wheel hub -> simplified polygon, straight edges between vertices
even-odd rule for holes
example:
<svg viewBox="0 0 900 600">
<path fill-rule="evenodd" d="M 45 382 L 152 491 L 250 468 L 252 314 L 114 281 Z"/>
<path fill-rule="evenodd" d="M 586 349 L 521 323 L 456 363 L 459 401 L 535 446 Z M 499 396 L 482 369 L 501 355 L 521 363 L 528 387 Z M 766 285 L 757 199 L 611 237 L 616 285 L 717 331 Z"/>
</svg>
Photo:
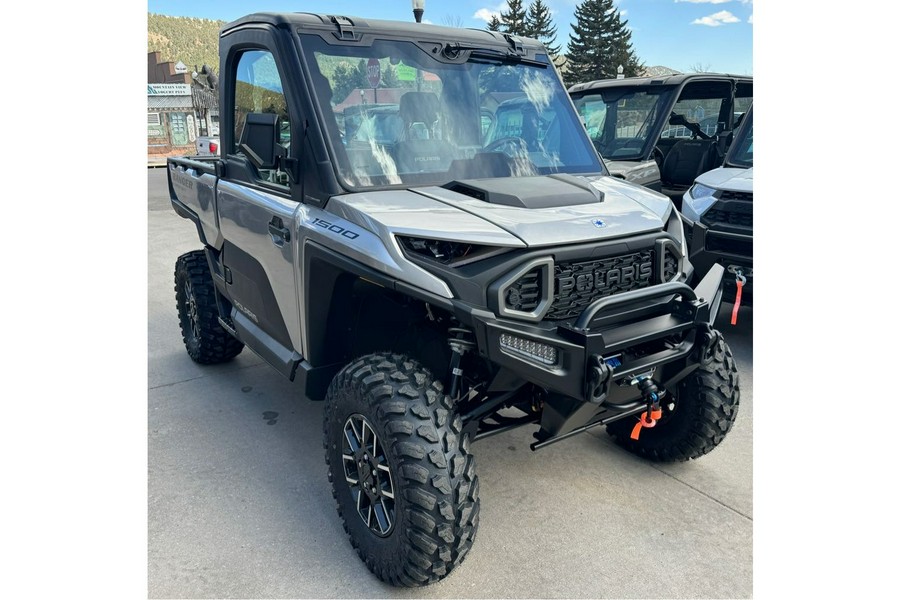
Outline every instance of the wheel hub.
<svg viewBox="0 0 900 600">
<path fill-rule="evenodd" d="M 347 420 L 343 428 L 342 452 L 345 480 L 349 487 L 355 504 L 357 514 L 374 534 L 384 538 L 392 532 L 395 518 L 394 490 L 392 474 L 384 449 L 371 424 L 362 414 L 352 414 Z"/>
<path fill-rule="evenodd" d="M 187 302 L 187 310 L 191 331 L 195 339 L 199 339 L 200 335 L 199 328 L 198 310 L 196 300 L 194 296 L 191 283 L 187 282 L 185 286 L 185 294 Z"/>
</svg>

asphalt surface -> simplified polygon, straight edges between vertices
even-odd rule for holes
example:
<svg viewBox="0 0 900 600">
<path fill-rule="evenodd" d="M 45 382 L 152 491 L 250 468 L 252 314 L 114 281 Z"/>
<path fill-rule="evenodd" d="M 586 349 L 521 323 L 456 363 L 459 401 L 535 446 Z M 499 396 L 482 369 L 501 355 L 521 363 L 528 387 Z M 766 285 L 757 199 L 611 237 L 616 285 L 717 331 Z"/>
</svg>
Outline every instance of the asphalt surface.
<svg viewBox="0 0 900 600">
<path fill-rule="evenodd" d="M 741 402 L 738 420 L 726 440 L 713 453 L 689 463 L 656 466 L 617 448 L 601 427 L 534 453 L 528 448 L 533 428 L 527 427 L 479 441 L 473 447 L 480 479 L 481 517 L 475 545 L 461 566 L 439 584 L 411 590 L 393 588 L 378 581 L 357 557 L 342 529 L 328 483 L 321 440 L 322 404 L 306 400 L 295 386 L 247 349 L 229 364 L 205 367 L 191 362 L 183 347 L 175 310 L 173 271 L 177 256 L 200 246 L 193 224 L 175 215 L 169 203 L 165 169 L 148 169 L 149 247 L 149 332 L 148 407 L 149 443 L 148 554 L 149 596 L 153 598 L 370 597 L 402 598 L 471 597 L 663 598 L 752 597 L 753 498 L 752 493 L 752 309 L 743 309 L 738 327 L 726 323 L 731 306 L 725 304 L 718 324 L 734 352 L 740 372 Z"/>
</svg>

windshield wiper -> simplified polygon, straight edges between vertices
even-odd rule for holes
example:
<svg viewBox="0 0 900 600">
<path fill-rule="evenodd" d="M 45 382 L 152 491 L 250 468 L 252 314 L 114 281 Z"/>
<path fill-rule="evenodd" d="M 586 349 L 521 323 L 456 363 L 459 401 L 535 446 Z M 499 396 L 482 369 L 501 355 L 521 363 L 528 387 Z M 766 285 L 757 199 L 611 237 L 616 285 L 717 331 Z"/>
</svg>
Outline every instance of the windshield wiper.
<svg viewBox="0 0 900 600">
<path fill-rule="evenodd" d="M 442 56 L 450 60 L 456 60 L 462 52 L 469 52 L 467 62 L 474 58 L 479 59 L 483 59 L 505 63 L 511 63 L 522 64 L 544 68 L 548 68 L 548 63 L 543 62 L 528 58 L 515 52 L 511 49 L 504 49 L 486 47 L 464 44 L 457 42 L 453 43 L 448 43 L 443 47 L 441 52 Z"/>
</svg>

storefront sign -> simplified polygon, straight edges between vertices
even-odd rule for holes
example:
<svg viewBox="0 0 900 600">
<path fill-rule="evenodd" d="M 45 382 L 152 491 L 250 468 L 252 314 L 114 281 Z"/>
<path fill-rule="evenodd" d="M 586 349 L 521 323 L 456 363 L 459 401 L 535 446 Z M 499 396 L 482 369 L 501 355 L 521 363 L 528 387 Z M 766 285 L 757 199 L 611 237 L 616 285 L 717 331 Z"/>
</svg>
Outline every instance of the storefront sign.
<svg viewBox="0 0 900 600">
<path fill-rule="evenodd" d="M 147 95 L 186 96 L 191 96 L 190 84 L 170 84 L 147 84 Z"/>
</svg>

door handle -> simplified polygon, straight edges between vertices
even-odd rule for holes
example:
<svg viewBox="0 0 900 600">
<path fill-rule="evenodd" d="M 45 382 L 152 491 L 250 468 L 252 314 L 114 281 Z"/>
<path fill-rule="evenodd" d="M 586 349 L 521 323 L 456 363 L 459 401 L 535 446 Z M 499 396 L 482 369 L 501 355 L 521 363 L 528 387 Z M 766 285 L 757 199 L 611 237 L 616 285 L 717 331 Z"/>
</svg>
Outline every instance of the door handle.
<svg viewBox="0 0 900 600">
<path fill-rule="evenodd" d="M 273 240 L 277 244 L 279 239 L 283 242 L 290 242 L 290 233 L 289 229 L 285 227 L 280 217 L 273 217 L 272 221 L 269 222 L 268 227 L 269 233 L 273 236 Z"/>
</svg>

